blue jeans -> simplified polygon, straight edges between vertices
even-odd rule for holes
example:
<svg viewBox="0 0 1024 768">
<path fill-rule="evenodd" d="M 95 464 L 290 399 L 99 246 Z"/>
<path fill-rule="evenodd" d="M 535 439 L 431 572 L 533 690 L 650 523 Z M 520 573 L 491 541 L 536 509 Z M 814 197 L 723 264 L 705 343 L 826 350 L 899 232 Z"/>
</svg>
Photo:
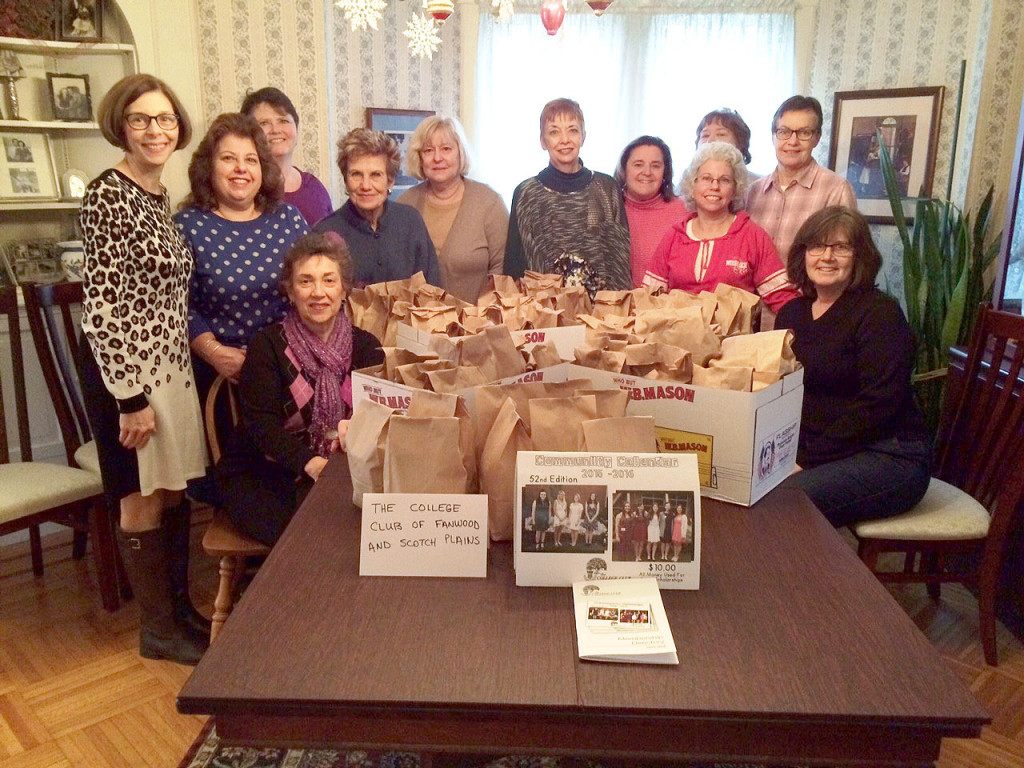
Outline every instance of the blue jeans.
<svg viewBox="0 0 1024 768">
<path fill-rule="evenodd" d="M 833 526 L 839 527 L 864 520 L 894 516 L 909 510 L 920 501 L 927 489 L 930 477 L 930 443 L 920 440 L 902 441 L 894 437 L 877 442 L 865 450 L 846 458 L 802 470 L 786 479 L 782 485 L 803 489 Z"/>
</svg>

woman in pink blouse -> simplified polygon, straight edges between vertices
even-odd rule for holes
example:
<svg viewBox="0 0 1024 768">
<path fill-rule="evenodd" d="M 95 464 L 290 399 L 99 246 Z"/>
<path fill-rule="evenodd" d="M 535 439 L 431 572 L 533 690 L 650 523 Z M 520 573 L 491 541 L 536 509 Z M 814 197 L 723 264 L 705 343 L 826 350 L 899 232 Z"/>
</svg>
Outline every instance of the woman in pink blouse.
<svg viewBox="0 0 1024 768">
<path fill-rule="evenodd" d="M 672 227 L 659 244 L 642 282 L 652 289 L 681 289 L 695 294 L 705 290 L 713 291 L 718 284 L 725 283 L 760 295 L 774 313 L 800 293 L 791 282 L 768 234 L 740 210 L 748 182 L 748 175 L 740 151 L 726 142 L 713 142 L 699 147 L 680 184 L 683 197 L 695 210 Z"/>
<path fill-rule="evenodd" d="M 634 286 L 640 286 L 654 252 L 666 232 L 687 214 L 686 204 L 672 191 L 672 160 L 669 148 L 660 138 L 644 135 L 630 142 L 623 151 L 614 176 L 623 192 L 630 236 L 632 278 Z"/>
</svg>

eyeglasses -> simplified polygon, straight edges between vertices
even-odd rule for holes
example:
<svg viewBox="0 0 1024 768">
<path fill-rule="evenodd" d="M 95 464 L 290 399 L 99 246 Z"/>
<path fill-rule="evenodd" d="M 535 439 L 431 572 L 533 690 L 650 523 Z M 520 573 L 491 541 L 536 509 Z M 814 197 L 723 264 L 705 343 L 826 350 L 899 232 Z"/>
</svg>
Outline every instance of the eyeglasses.
<svg viewBox="0 0 1024 768">
<path fill-rule="evenodd" d="M 149 115 L 142 113 L 129 113 L 125 118 L 128 125 L 135 130 L 146 130 L 149 126 L 151 122 L 155 120 L 159 128 L 166 130 L 170 130 L 178 126 L 179 120 L 178 115 L 171 113 L 161 113 L 157 115 Z"/>
<path fill-rule="evenodd" d="M 795 133 L 800 141 L 807 141 L 813 138 L 818 133 L 818 129 L 802 128 L 796 130 L 786 127 L 779 127 L 774 130 L 774 134 L 779 140 L 784 141 L 789 139 Z"/>
<path fill-rule="evenodd" d="M 823 256 L 826 250 L 831 249 L 833 256 L 837 258 L 851 258 L 854 254 L 854 247 L 848 243 L 825 243 L 807 247 L 807 253 L 813 256 L 818 257 Z"/>
<path fill-rule="evenodd" d="M 735 180 L 730 176 L 714 177 L 709 174 L 702 174 L 695 179 L 695 181 L 703 185 L 710 186 L 716 182 L 721 186 L 732 186 L 735 184 Z"/>
</svg>

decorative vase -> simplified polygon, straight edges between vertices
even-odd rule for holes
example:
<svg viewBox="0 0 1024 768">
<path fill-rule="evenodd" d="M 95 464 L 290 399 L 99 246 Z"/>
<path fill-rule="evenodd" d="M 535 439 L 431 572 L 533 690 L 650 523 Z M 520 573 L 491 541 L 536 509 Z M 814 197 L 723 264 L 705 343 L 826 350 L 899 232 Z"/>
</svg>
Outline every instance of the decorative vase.
<svg viewBox="0 0 1024 768">
<path fill-rule="evenodd" d="M 540 13 L 541 19 L 548 35 L 554 36 L 558 31 L 564 19 L 565 13 L 565 8 L 561 0 L 544 0 L 541 6 Z"/>
</svg>

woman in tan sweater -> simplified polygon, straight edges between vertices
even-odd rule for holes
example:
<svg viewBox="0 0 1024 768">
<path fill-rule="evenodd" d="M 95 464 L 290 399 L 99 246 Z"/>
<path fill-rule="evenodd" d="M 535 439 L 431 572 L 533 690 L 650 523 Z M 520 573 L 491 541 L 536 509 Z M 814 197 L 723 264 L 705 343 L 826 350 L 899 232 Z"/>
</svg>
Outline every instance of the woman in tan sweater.
<svg viewBox="0 0 1024 768">
<path fill-rule="evenodd" d="M 455 296 L 473 304 L 488 285 L 488 275 L 502 273 L 508 224 L 508 213 L 500 196 L 487 185 L 466 178 L 469 160 L 461 128 L 454 119 L 430 116 L 421 123 L 411 137 L 406 161 L 407 173 L 423 182 L 401 195 L 397 201 L 415 207 L 421 215 L 437 252 L 442 275 L 442 287 Z"/>
</svg>

